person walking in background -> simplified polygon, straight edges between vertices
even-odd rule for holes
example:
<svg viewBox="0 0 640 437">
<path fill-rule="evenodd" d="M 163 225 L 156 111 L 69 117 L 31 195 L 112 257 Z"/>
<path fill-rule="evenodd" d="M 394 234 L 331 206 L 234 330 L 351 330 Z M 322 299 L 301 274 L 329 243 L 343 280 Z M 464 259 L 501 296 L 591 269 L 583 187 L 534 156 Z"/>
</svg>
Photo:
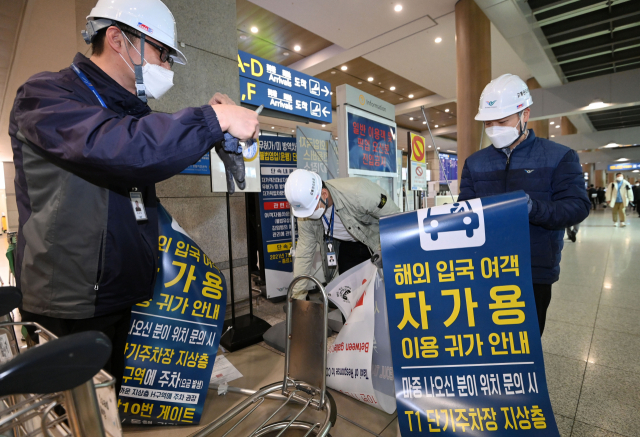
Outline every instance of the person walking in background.
<svg viewBox="0 0 640 437">
<path fill-rule="evenodd" d="M 588 190 L 588 196 L 591 202 L 593 211 L 594 210 L 596 210 L 597 206 L 598 196 L 598 192 L 594 185 L 595 184 L 591 184 Z"/>
<path fill-rule="evenodd" d="M 597 191 L 598 195 L 598 202 L 599 204 L 603 204 L 606 209 L 606 191 L 605 187 L 601 187 L 603 186 L 599 187 Z"/>
<path fill-rule="evenodd" d="M 618 215 L 620 218 L 620 227 L 626 227 L 626 215 L 625 208 L 629 205 L 629 201 L 633 202 L 634 196 L 632 188 L 630 183 L 624 179 L 622 173 L 616 173 L 616 181 L 611 183 L 607 192 L 607 201 L 612 208 L 612 215 L 614 226 L 618 227 Z"/>
<path fill-rule="evenodd" d="M 640 216 L 640 204 L 639 206 L 640 200 L 640 181 L 636 181 L 634 186 L 632 187 L 632 191 L 634 198 L 634 209 L 638 214 L 639 218 Z"/>
</svg>

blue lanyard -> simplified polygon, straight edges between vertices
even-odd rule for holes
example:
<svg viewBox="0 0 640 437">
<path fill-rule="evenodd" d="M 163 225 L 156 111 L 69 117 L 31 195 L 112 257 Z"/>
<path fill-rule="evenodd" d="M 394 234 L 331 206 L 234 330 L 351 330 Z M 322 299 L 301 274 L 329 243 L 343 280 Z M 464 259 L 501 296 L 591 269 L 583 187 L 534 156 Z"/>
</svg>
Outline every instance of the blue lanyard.
<svg viewBox="0 0 640 437">
<path fill-rule="evenodd" d="M 71 67 L 85 85 L 92 91 L 99 101 L 102 106 L 102 107 L 107 108 L 107 106 L 98 92 L 88 79 L 84 73 L 73 63 L 72 62 Z"/>
<path fill-rule="evenodd" d="M 327 219 L 323 214 L 323 218 L 329 229 L 329 233 L 330 237 L 327 240 L 332 242 L 333 238 L 333 229 L 334 219 L 335 209 L 335 205 L 332 206 L 331 220 L 330 223 Z"/>
</svg>

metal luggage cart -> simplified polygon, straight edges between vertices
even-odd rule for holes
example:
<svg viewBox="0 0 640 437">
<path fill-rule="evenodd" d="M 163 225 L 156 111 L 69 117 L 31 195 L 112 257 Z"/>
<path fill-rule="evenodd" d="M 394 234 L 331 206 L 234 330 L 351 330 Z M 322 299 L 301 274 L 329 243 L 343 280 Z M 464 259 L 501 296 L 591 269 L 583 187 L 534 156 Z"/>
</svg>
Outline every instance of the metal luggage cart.
<svg viewBox="0 0 640 437">
<path fill-rule="evenodd" d="M 284 401 L 273 413 L 250 433 L 248 437 L 281 436 L 288 430 L 297 430 L 306 431 L 305 436 L 328 436 L 331 428 L 335 423 L 337 414 L 336 403 L 326 388 L 327 333 L 328 325 L 328 296 L 322 284 L 314 277 L 303 275 L 295 278 L 289 286 L 287 297 L 288 305 L 286 327 L 285 371 L 283 380 L 266 386 L 257 391 L 233 387 L 228 388 L 229 392 L 250 396 L 220 417 L 188 437 L 204 437 L 210 435 L 251 407 L 222 437 L 232 435 L 233 430 L 245 420 L 264 403 L 265 407 L 271 403 L 267 399 Z M 291 298 L 293 287 L 299 280 L 311 280 L 317 284 L 322 294 L 323 302 L 304 301 Z M 276 416 L 290 403 L 302 404 L 302 408 L 294 414 L 292 419 L 277 420 Z M 309 408 L 325 413 L 321 421 L 311 422 L 298 420 L 302 413 Z"/>
<path fill-rule="evenodd" d="M 0 348 L 4 347 L 4 355 L 0 355 L 0 436 L 23 437 L 41 436 L 48 437 L 121 437 L 114 390 L 115 378 L 101 369 L 105 357 L 110 354 L 111 347 L 106 336 L 95 331 L 75 334 L 58 339 L 55 335 L 37 323 L 29 322 L 13 322 L 10 315 L 11 310 L 20 305 L 21 295 L 16 287 L 2 287 L 0 291 Z M 33 326 L 40 339 L 39 346 L 31 342 L 21 347 L 15 334 L 15 327 Z M 6 361 L 7 348 L 13 357 Z M 103 420 L 103 416 L 116 419 L 109 422 Z"/>
</svg>

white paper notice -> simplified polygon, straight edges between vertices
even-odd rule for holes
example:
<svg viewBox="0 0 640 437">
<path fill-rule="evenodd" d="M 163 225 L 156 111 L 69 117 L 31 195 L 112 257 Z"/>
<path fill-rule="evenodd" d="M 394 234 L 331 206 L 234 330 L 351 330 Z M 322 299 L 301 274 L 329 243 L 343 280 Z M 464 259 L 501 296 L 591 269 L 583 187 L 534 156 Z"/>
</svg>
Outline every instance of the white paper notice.
<svg viewBox="0 0 640 437">
<path fill-rule="evenodd" d="M 225 356 L 219 354 L 216 359 L 213 369 L 212 374 L 210 381 L 210 386 L 218 386 L 232 381 L 244 377 L 229 361 Z"/>
<path fill-rule="evenodd" d="M 350 269 L 331 282 L 326 289 L 328 297 L 341 311 L 345 319 L 348 319 L 353 309 L 371 280 L 375 276 L 376 266 L 368 260 Z"/>
<path fill-rule="evenodd" d="M 374 336 L 377 318 L 381 304 L 377 303 L 376 294 L 384 293 L 382 282 L 377 276 L 377 268 L 373 267 L 370 276 L 366 278 L 362 278 L 359 268 L 374 265 L 367 261 L 345 274 L 342 283 L 349 280 L 348 275 L 354 272 L 358 283 L 362 283 L 364 289 L 360 290 L 360 296 L 355 302 L 343 328 L 338 335 L 332 347 L 328 350 L 327 361 L 327 385 L 334 389 L 383 411 L 390 414 L 396 409 L 393 393 L 393 383 L 391 374 L 391 396 L 384 393 L 389 391 L 386 383 L 384 371 L 386 360 L 377 358 L 378 353 L 383 351 L 390 357 L 390 348 L 388 344 L 388 331 L 383 334 L 378 332 L 378 342 Z M 386 311 L 381 316 L 386 318 Z"/>
</svg>

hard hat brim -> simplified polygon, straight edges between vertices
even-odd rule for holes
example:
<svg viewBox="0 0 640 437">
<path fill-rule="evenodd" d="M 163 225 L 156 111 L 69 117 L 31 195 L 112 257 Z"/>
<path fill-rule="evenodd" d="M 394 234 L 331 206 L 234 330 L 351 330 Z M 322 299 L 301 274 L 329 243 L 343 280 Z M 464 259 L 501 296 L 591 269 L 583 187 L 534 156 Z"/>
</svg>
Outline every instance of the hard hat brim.
<svg viewBox="0 0 640 437">
<path fill-rule="evenodd" d="M 292 207 L 292 210 L 295 217 L 300 218 L 307 218 L 311 216 L 315 210 L 317 206 L 317 202 L 313 207 L 307 208 L 297 208 Z M 319 199 L 318 202 L 320 201 Z"/>
</svg>

